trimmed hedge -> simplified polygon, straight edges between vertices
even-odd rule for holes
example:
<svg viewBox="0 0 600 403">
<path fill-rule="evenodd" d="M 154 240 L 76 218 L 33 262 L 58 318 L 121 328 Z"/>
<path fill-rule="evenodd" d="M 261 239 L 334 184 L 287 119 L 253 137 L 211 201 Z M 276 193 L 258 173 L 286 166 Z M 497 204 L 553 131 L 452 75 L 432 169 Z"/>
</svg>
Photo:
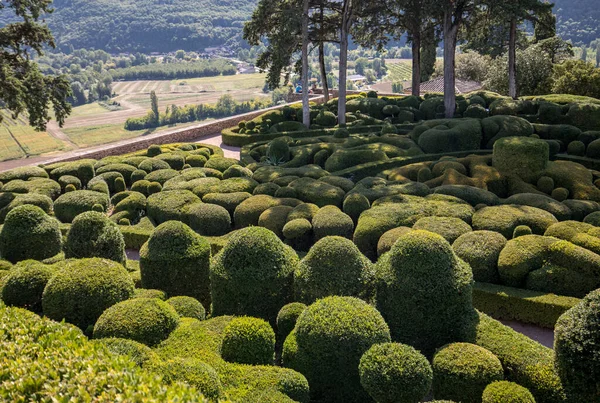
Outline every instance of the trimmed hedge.
<svg viewBox="0 0 600 403">
<path fill-rule="evenodd" d="M 307 307 L 304 303 L 294 302 L 283 306 L 279 312 L 277 316 L 276 322 L 277 334 L 278 338 L 282 341 L 291 333 L 295 326 L 298 318 L 300 315 Z"/>
<path fill-rule="evenodd" d="M 66 193 L 59 197 L 54 203 L 54 213 L 59 220 L 64 223 L 71 223 L 79 214 L 93 210 L 94 205 L 98 204 L 103 207 L 104 211 L 108 211 L 108 209 L 110 202 L 108 195 L 99 192 L 88 190 L 79 190 Z"/>
<path fill-rule="evenodd" d="M 234 233 L 227 244 L 219 254 L 213 259 L 210 270 L 210 283 L 212 298 L 212 316 L 225 315 L 246 315 L 262 318 L 274 324 L 280 308 L 291 300 L 293 275 L 299 263 L 296 253 L 288 246 L 284 245 L 276 235 L 267 229 L 258 227 L 253 227 L 240 230 Z"/>
<path fill-rule="evenodd" d="M 412 227 L 415 230 L 422 230 L 432 232 L 442 236 L 445 239 L 451 244 L 462 235 L 472 232 L 472 230 L 470 226 L 462 220 L 458 218 L 448 217 L 425 217 L 418 220 Z"/>
<path fill-rule="evenodd" d="M 472 305 L 472 274 L 469 266 L 459 259 L 454 253 L 450 245 L 441 236 L 425 231 L 413 231 L 400 237 L 389 252 L 381 257 L 375 267 L 377 278 L 376 306 L 389 325 L 393 340 L 413 346 L 430 358 L 436 349 L 450 342 L 471 341 L 475 338 L 476 315 Z"/>
<path fill-rule="evenodd" d="M 225 361 L 253 365 L 269 365 L 273 363 L 275 343 L 275 334 L 271 326 L 265 321 L 261 319 L 250 317 L 241 317 L 232 319 L 224 329 L 221 350 L 222 357 Z"/>
<path fill-rule="evenodd" d="M 139 298 L 120 302 L 105 310 L 98 319 L 94 327 L 94 338 L 102 338 L 113 337 L 130 339 L 151 347 L 166 339 L 169 335 L 179 324 L 179 316 L 173 307 L 167 303 L 155 298 Z"/>
<path fill-rule="evenodd" d="M 45 287 L 49 280 L 55 273 L 55 268 L 34 260 L 21 261 L 11 269 L 2 279 L 2 285 L 0 289 L 2 301 L 9 306 L 13 306 L 27 309 L 40 314 L 42 307 L 42 295 Z"/>
<path fill-rule="evenodd" d="M 498 281 L 498 259 L 501 252 L 507 243 L 507 239 L 501 234 L 491 231 L 474 231 L 462 235 L 453 242 L 452 247 L 457 256 L 469 264 L 473 272 L 474 280 L 480 282 L 487 282 L 494 283 Z"/>
<path fill-rule="evenodd" d="M 50 318 L 59 321 L 64 320 L 77 326 L 83 330 L 94 324 L 103 312 L 112 305 L 132 297 L 134 292 L 134 287 L 132 279 L 122 265 L 109 260 L 95 258 L 91 259 L 70 260 L 59 264 L 60 268 L 47 284 L 43 292 L 42 305 L 44 314 Z"/>
<path fill-rule="evenodd" d="M 351 217 L 344 213 L 337 206 L 327 206 L 321 208 L 314 216 L 312 220 L 312 225 L 316 241 L 328 236 L 337 236 L 351 239 L 354 231 L 354 224 Z"/>
<path fill-rule="evenodd" d="M 166 302 L 172 306 L 181 318 L 192 318 L 200 320 L 204 320 L 206 317 L 206 313 L 205 309 L 201 303 L 196 299 L 191 297 L 185 296 L 176 296 L 168 299 Z"/>
<path fill-rule="evenodd" d="M 13 263 L 28 259 L 41 260 L 50 258 L 60 253 L 62 240 L 58 221 L 46 214 L 43 210 L 36 206 L 29 205 L 25 205 L 16 208 L 8 214 L 0 232 L 0 257 Z"/>
<path fill-rule="evenodd" d="M 125 247 L 123 236 L 117 225 L 101 213 L 92 211 L 80 214 L 74 219 L 65 241 L 64 248 L 66 258 L 90 258 L 95 257 L 109 259 L 123 264 L 126 262 Z"/>
<path fill-rule="evenodd" d="M 362 355 L 374 344 L 390 342 L 390 333 L 387 325 L 377 310 L 363 301 L 352 297 L 339 297 L 335 296 L 322 299 L 309 306 L 299 317 L 295 329 L 286 339 L 283 350 L 283 362 L 285 366 L 293 368 L 306 376 L 310 386 L 311 399 L 335 402 L 362 402 L 370 400 L 368 394 L 361 386 L 358 367 Z"/>
<path fill-rule="evenodd" d="M 559 318 L 555 328 L 555 341 L 554 345 L 556 356 L 555 366 L 563 384 L 565 392 L 569 401 L 593 402 L 598 400 L 598 391 L 600 387 L 600 381 L 598 375 L 600 371 L 599 343 L 600 327 L 600 290 L 595 290 L 586 296 L 582 301 L 565 313 Z"/>
<path fill-rule="evenodd" d="M 147 200 L 147 216 L 157 225 L 172 220 L 184 221 L 185 212 L 185 208 L 193 203 L 201 202 L 200 198 L 188 190 L 174 190 L 170 191 L 163 191 L 150 195 Z"/>
<path fill-rule="evenodd" d="M 208 236 L 221 236 L 231 232 L 231 217 L 228 211 L 220 205 L 200 202 L 201 203 L 196 203 L 190 204 L 184 208 L 185 222 L 195 231 L 201 235 Z"/>
<path fill-rule="evenodd" d="M 493 166 L 505 175 L 515 175 L 526 181 L 536 178 L 537 174 L 543 171 L 547 167 L 549 159 L 549 148 L 548 143 L 542 140 L 525 137 L 507 137 L 495 142 L 493 154 Z"/>
<path fill-rule="evenodd" d="M 432 383 L 433 375 L 431 366 L 426 358 L 412 347 L 396 343 L 374 344 L 360 359 L 359 367 L 360 381 L 362 386 L 377 403 L 412 403 L 422 401 L 428 393 Z"/>
<path fill-rule="evenodd" d="M 460 401 L 466 403 L 481 403 L 483 391 L 490 383 L 503 380 L 504 376 L 504 371 L 500 360 L 488 350 L 473 344 L 465 343 L 455 343 L 445 346 L 436 352 L 432 362 L 433 372 L 433 392 L 436 398 Z"/>
<path fill-rule="evenodd" d="M 165 383 L 169 384 L 177 382 L 183 382 L 195 388 L 212 402 L 218 402 L 223 395 L 222 386 L 217 373 L 211 366 L 199 360 L 184 358 L 177 358 L 165 360 L 152 360 L 144 368 L 160 375 Z"/>
<path fill-rule="evenodd" d="M 529 390 L 513 382 L 505 381 L 498 381 L 490 384 L 484 390 L 482 397 L 482 403 L 537 403 Z"/>
<path fill-rule="evenodd" d="M 152 288 L 164 290 L 169 297 L 183 295 L 195 298 L 208 310 L 211 302 L 209 278 L 209 271 L 211 251 L 210 244 L 182 222 L 174 221 L 167 221 L 156 228 L 148 240 L 140 250 L 140 265 L 142 284 L 145 288 Z"/>
<path fill-rule="evenodd" d="M 141 343 L 132 340 L 120 338 L 104 338 L 94 341 L 97 343 L 106 346 L 107 350 L 114 354 L 128 356 L 137 365 L 141 367 L 146 363 L 157 358 L 157 356 L 151 348 Z"/>
<path fill-rule="evenodd" d="M 367 301 L 372 300 L 375 274 L 371 263 L 350 240 L 336 236 L 328 236 L 317 241 L 300 263 L 299 268 L 294 273 L 294 288 L 297 300 L 309 304 L 321 298 L 333 295 L 357 297 Z"/>
</svg>

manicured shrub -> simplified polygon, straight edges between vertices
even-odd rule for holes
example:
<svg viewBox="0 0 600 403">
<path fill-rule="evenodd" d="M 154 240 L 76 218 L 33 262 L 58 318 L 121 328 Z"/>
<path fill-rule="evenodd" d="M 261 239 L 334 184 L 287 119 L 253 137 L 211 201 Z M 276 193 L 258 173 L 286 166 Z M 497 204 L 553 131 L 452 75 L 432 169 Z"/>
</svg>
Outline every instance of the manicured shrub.
<svg viewBox="0 0 600 403">
<path fill-rule="evenodd" d="M 585 216 L 583 222 L 586 223 L 599 227 L 600 225 L 600 211 L 596 211 Z"/>
<path fill-rule="evenodd" d="M 322 110 L 317 116 L 314 121 L 314 123 L 320 126 L 325 127 L 332 127 L 336 125 L 337 123 L 337 118 L 335 114 L 331 112 Z"/>
<path fill-rule="evenodd" d="M 185 209 L 185 220 L 193 230 L 201 235 L 208 236 L 221 236 L 231 232 L 231 217 L 228 211 L 223 207 L 215 204 L 205 203 L 194 203 L 189 205 Z"/>
<path fill-rule="evenodd" d="M 362 212 L 368 210 L 370 207 L 370 203 L 368 199 L 363 195 L 359 193 L 354 193 L 349 195 L 344 199 L 343 206 L 343 212 L 352 218 L 353 222 L 356 223 L 359 217 Z"/>
<path fill-rule="evenodd" d="M 293 274 L 298 266 L 298 259 L 296 253 L 289 247 L 283 244 L 274 233 L 264 228 L 255 227 L 243 229 L 234 233 L 223 249 L 213 260 L 211 266 L 210 284 L 213 301 L 212 312 L 213 316 L 224 315 L 244 315 L 253 316 L 265 319 L 274 324 L 279 309 L 291 300 Z"/>
<path fill-rule="evenodd" d="M 169 384 L 178 382 L 182 382 L 195 388 L 212 402 L 217 402 L 222 395 L 222 387 L 218 374 L 215 369 L 206 363 L 196 359 L 182 358 L 177 358 L 166 360 L 153 360 L 144 368 L 160 375 L 165 383 Z"/>
<path fill-rule="evenodd" d="M 483 129 L 483 143 L 486 149 L 490 149 L 494 148 L 496 142 L 501 139 L 508 137 L 514 137 L 527 138 L 534 133 L 534 129 L 530 122 L 522 118 L 514 116 L 492 116 L 481 121 L 481 125 Z"/>
<path fill-rule="evenodd" d="M 265 195 L 256 195 L 244 200 L 241 204 L 236 207 L 234 214 L 234 222 L 236 228 L 241 228 L 249 226 L 257 226 L 259 218 L 262 213 L 271 207 L 282 205 L 287 205 L 293 207 L 298 206 L 301 202 L 295 199 L 280 199 Z"/>
<path fill-rule="evenodd" d="M 25 166 L 16 168 L 0 173 L 0 182 L 6 183 L 16 179 L 25 180 L 36 177 L 43 178 L 49 178 L 48 173 L 43 168 L 36 166 Z"/>
<path fill-rule="evenodd" d="M 379 240 L 377 248 L 377 255 L 378 257 L 389 251 L 395 243 L 399 238 L 407 233 L 412 231 L 412 229 L 408 227 L 399 227 L 390 230 L 383 234 Z"/>
<path fill-rule="evenodd" d="M 62 267 L 48 282 L 43 293 L 42 305 L 44 314 L 50 318 L 59 321 L 64 320 L 77 326 L 84 330 L 89 326 L 93 325 L 103 312 L 109 307 L 121 301 L 131 298 L 134 292 L 134 287 L 132 279 L 122 265 L 109 260 L 95 258 L 91 259 L 70 260 L 61 265 Z"/>
<path fill-rule="evenodd" d="M 147 152 L 147 156 L 152 157 L 154 157 L 161 154 L 162 152 L 162 150 L 160 146 L 158 145 L 152 145 L 148 147 Z"/>
<path fill-rule="evenodd" d="M 185 159 L 184 155 L 175 153 L 163 153 L 158 156 L 155 157 L 158 159 L 167 162 L 172 169 L 177 170 L 181 170 L 183 167 L 185 163 Z"/>
<path fill-rule="evenodd" d="M 569 190 L 565 188 L 561 187 L 554 189 L 551 194 L 551 197 L 556 200 L 560 202 L 564 201 L 568 198 L 569 194 Z"/>
<path fill-rule="evenodd" d="M 414 347 L 428 356 L 432 356 L 436 348 L 448 343 L 458 341 L 469 341 L 474 338 L 476 315 L 472 305 L 472 274 L 469 266 L 457 258 L 448 242 L 438 235 L 425 231 L 413 231 L 400 237 L 389 252 L 381 257 L 375 267 L 378 278 L 376 306 L 388 323 L 394 340 Z"/>
<path fill-rule="evenodd" d="M 152 183 L 156 182 L 160 184 L 162 190 L 162 185 L 169 180 L 174 178 L 178 176 L 179 172 L 173 169 L 160 169 L 152 172 L 146 175 L 144 179 Z"/>
<path fill-rule="evenodd" d="M 204 167 L 208 159 L 205 156 L 201 155 L 188 155 L 185 160 L 186 164 L 190 165 L 192 167 Z"/>
<path fill-rule="evenodd" d="M 277 316 L 276 323 L 277 333 L 278 339 L 284 340 L 287 336 L 291 333 L 295 326 L 298 318 L 307 307 L 304 303 L 294 302 L 286 305 L 282 307 Z"/>
<path fill-rule="evenodd" d="M 157 225 L 172 220 L 184 221 L 185 213 L 185 208 L 193 203 L 197 203 L 201 202 L 200 198 L 188 190 L 173 190 L 171 191 L 165 191 L 150 195 L 147 200 L 147 215 Z"/>
<path fill-rule="evenodd" d="M 161 290 L 156 289 L 152 289 L 136 288 L 134 292 L 134 294 L 133 298 L 156 298 L 164 301 L 168 298 L 165 292 Z"/>
<path fill-rule="evenodd" d="M 578 156 L 583 156 L 585 155 L 586 147 L 584 143 L 580 141 L 573 141 L 568 144 L 567 151 L 568 154 Z"/>
<path fill-rule="evenodd" d="M 351 217 L 341 211 L 338 207 L 332 206 L 327 206 L 320 209 L 314 216 L 312 223 L 316 241 L 327 236 L 339 236 L 351 239 L 354 231 L 354 224 Z"/>
<path fill-rule="evenodd" d="M 204 320 L 206 317 L 206 313 L 205 309 L 201 303 L 194 298 L 186 296 L 176 296 L 168 299 L 166 302 L 173 307 L 180 317 L 184 318 L 192 318 L 200 320 Z"/>
<path fill-rule="evenodd" d="M 432 362 L 433 370 L 433 392 L 436 398 L 449 399 L 469 403 L 478 403 L 482 401 L 482 394 L 487 385 L 495 381 L 503 380 L 504 374 L 502 365 L 498 358 L 491 352 L 474 344 L 464 343 L 455 343 L 442 347 L 435 355 Z"/>
<path fill-rule="evenodd" d="M 64 191 L 68 185 L 71 185 L 77 190 L 81 189 L 82 187 L 81 181 L 77 177 L 69 175 L 64 175 L 64 176 L 59 177 L 58 182 L 63 190 Z"/>
<path fill-rule="evenodd" d="M 165 302 L 155 298 L 138 298 L 121 302 L 112 306 L 102 313 L 94 327 L 94 338 L 116 337 L 130 339 L 152 347 L 166 339 L 171 332 L 176 328 L 179 322 L 179 316 L 173 307 Z"/>
<path fill-rule="evenodd" d="M 333 296 L 322 299 L 309 306 L 299 317 L 294 331 L 289 335 L 284 344 L 283 355 L 284 365 L 298 371 L 307 377 L 310 387 L 311 400 L 321 400 L 335 402 L 363 402 L 369 400 L 369 396 L 361 386 L 358 367 L 362 355 L 374 344 L 390 342 L 390 336 L 388 326 L 377 310 L 358 298 Z"/>
<path fill-rule="evenodd" d="M 223 340 L 221 348 L 221 354 L 224 360 L 243 364 L 256 365 L 269 365 L 273 363 L 275 342 L 275 334 L 269 323 L 261 319 L 250 317 L 239 317 L 232 320 L 225 328 L 223 334 Z"/>
<path fill-rule="evenodd" d="M 64 163 L 60 163 L 60 166 L 50 170 L 50 178 L 57 180 L 62 176 L 67 175 L 74 176 L 81 180 L 82 185 L 86 186 L 91 179 L 95 177 L 95 171 L 94 166 L 95 160 L 87 159 L 83 159 L 81 160 Z"/>
<path fill-rule="evenodd" d="M 64 193 L 72 192 L 73 191 L 77 190 L 77 189 L 73 184 L 69 184 L 65 186 Z"/>
<path fill-rule="evenodd" d="M 226 179 L 238 177 L 247 177 L 251 178 L 253 174 L 253 173 L 250 169 L 243 167 L 239 165 L 232 165 L 223 172 L 223 179 Z"/>
<path fill-rule="evenodd" d="M 136 169 L 131 175 L 131 183 L 132 185 L 139 181 L 143 180 L 147 174 L 147 172 L 140 169 Z"/>
<path fill-rule="evenodd" d="M 431 366 L 426 358 L 412 347 L 397 343 L 374 344 L 360 359 L 359 370 L 361 385 L 377 403 L 412 403 L 422 401 L 428 393 L 432 383 L 433 374 Z"/>
<path fill-rule="evenodd" d="M 335 139 L 336 138 L 349 138 L 350 134 L 348 130 L 343 128 L 339 128 L 335 130 L 333 135 Z M 316 155 L 315 158 L 316 160 Z M 316 161 L 315 162 L 316 164 Z"/>
<path fill-rule="evenodd" d="M 285 138 L 277 138 L 268 143 L 266 152 L 266 156 L 273 164 L 277 165 L 286 162 L 290 160 L 290 150 L 288 142 Z"/>
<path fill-rule="evenodd" d="M 221 172 L 225 172 L 228 168 L 234 165 L 238 165 L 239 161 L 235 159 L 231 158 L 227 158 L 219 156 L 212 156 L 206 163 L 204 167 L 214 169 Z"/>
<path fill-rule="evenodd" d="M 555 187 L 554 180 L 551 178 L 547 176 L 543 176 L 538 179 L 537 184 L 537 188 L 544 193 L 549 194 L 551 194 Z"/>
<path fill-rule="evenodd" d="M 455 254 L 469 264 L 473 273 L 474 280 L 478 282 L 493 283 L 498 282 L 498 259 L 501 252 L 507 243 L 507 239 L 499 233 L 491 231 L 473 231 L 460 236 L 452 245 Z"/>
<path fill-rule="evenodd" d="M 132 177 L 133 173 L 137 171 L 136 167 L 138 167 L 123 163 L 115 163 L 113 164 L 109 164 L 97 169 L 96 171 L 96 175 L 108 172 L 116 172 L 120 173 L 123 177 L 127 185 L 132 185 Z"/>
<path fill-rule="evenodd" d="M 143 288 L 153 288 L 165 291 L 169 297 L 183 295 L 195 298 L 202 303 L 205 309 L 209 309 L 211 301 L 209 279 L 209 270 L 211 250 L 208 241 L 198 235 L 189 227 L 182 222 L 174 221 L 169 221 L 158 226 L 140 250 L 140 267 Z"/>
<path fill-rule="evenodd" d="M 600 290 L 596 290 L 587 295 L 581 302 L 560 317 L 555 328 L 555 338 L 554 347 L 556 354 L 555 364 L 569 401 L 593 402 L 597 400 L 600 383 L 598 376 L 600 372 L 599 342 L 600 336 L 600 311 L 598 307 L 600 303 Z"/>
<path fill-rule="evenodd" d="M 7 192 L 25 194 L 45 196 L 53 200 L 59 197 L 61 193 L 61 187 L 59 183 L 51 179 L 37 178 L 31 178 L 29 181 L 15 180 L 8 182 L 1 187 L 3 192 Z"/>
<path fill-rule="evenodd" d="M 472 230 L 470 226 L 459 218 L 447 217 L 425 217 L 420 219 L 413 225 L 413 229 L 418 230 L 423 230 L 435 233 L 440 235 L 450 243 L 452 243 L 459 237 L 464 234 L 471 232 Z"/>
<path fill-rule="evenodd" d="M 512 238 L 519 238 L 517 237 L 528 235 L 532 235 L 532 232 L 531 228 L 525 225 L 519 225 L 514 230 Z"/>
<path fill-rule="evenodd" d="M 416 127 L 411 134 L 411 138 L 427 153 L 438 153 L 458 151 L 475 150 L 480 148 L 482 136 L 481 126 L 478 120 L 468 119 L 462 120 L 437 120 L 423 123 L 422 125 Z"/>
<path fill-rule="evenodd" d="M 42 294 L 47 283 L 54 274 L 55 270 L 52 266 L 48 266 L 40 262 L 33 260 L 21 261 L 9 271 L 7 275 L 2 278 L 1 297 L 3 302 L 8 306 L 13 306 L 28 309 L 34 312 L 41 312 Z"/>
<path fill-rule="evenodd" d="M 29 205 L 25 205 L 16 208 L 9 212 L 0 233 L 0 257 L 13 263 L 27 259 L 42 260 L 52 257 L 60 253 L 62 240 L 58 221 L 46 214 L 43 210 L 36 206 Z"/>
<path fill-rule="evenodd" d="M 321 298 L 334 295 L 357 297 L 368 301 L 372 298 L 374 277 L 374 271 L 371 263 L 358 249 L 351 240 L 337 236 L 329 236 L 321 239 L 315 243 L 306 256 L 300 263 L 299 267 L 294 276 L 294 286 L 296 297 L 299 301 L 309 304 Z M 340 262 L 345 262 L 341 266 Z"/>
<path fill-rule="evenodd" d="M 535 178 L 538 173 L 546 169 L 549 159 L 549 148 L 548 143 L 542 140 L 524 137 L 507 137 L 499 140 L 494 144 L 493 159 L 493 166 L 501 173 L 507 175 L 515 175 L 526 181 Z"/>
<path fill-rule="evenodd" d="M 288 186 L 284 186 L 286 187 L 280 187 L 275 193 L 275 197 L 280 198 L 298 198 L 299 196 L 297 190 Z"/>
<path fill-rule="evenodd" d="M 293 240 L 303 238 L 301 237 L 309 236 L 312 231 L 312 226 L 311 222 L 306 219 L 302 218 L 298 218 L 287 222 L 284 226 L 282 230 L 282 234 L 285 239 Z"/>
<path fill-rule="evenodd" d="M 165 161 L 155 158 L 150 158 L 145 160 L 139 164 L 138 169 L 146 172 L 147 174 L 159 170 L 170 169 L 170 165 Z"/>
<path fill-rule="evenodd" d="M 263 183 L 258 185 L 253 191 L 253 195 L 260 195 L 262 194 L 267 195 L 274 196 L 276 191 L 280 188 L 280 186 L 272 182 L 266 182 L 268 183 Z"/>
<path fill-rule="evenodd" d="M 64 246 L 65 258 L 90 258 L 95 257 L 109 259 L 124 264 L 126 260 L 125 251 L 125 245 L 123 236 L 117 225 L 109 219 L 104 214 L 92 211 L 83 213 L 79 215 L 74 219 L 66 239 Z"/>
<path fill-rule="evenodd" d="M 297 197 L 307 203 L 313 203 L 321 207 L 332 205 L 341 207 L 345 194 L 344 190 L 336 186 L 330 184 L 324 181 L 318 180 L 308 177 L 304 177 L 291 182 L 288 186 L 296 191 L 298 196 Z"/>
<path fill-rule="evenodd" d="M 505 381 L 497 381 L 490 384 L 484 389 L 482 397 L 482 403 L 537 403 L 529 390 L 513 382 Z"/>
<path fill-rule="evenodd" d="M 389 158 L 385 152 L 380 150 L 358 149 L 339 149 L 332 154 L 327 160 L 325 164 L 325 169 L 330 172 L 336 172 L 361 164 L 388 160 Z"/>
<path fill-rule="evenodd" d="M 477 104 L 473 104 L 468 106 L 465 112 L 463 113 L 463 117 L 467 118 L 484 119 L 488 117 L 489 115 L 488 111 L 486 110 L 484 106 Z"/>
<path fill-rule="evenodd" d="M 141 367 L 151 360 L 156 360 L 156 353 L 153 352 L 151 348 L 141 343 L 132 340 L 120 338 L 104 338 L 96 341 L 96 343 L 103 345 L 112 353 L 116 355 L 126 355 L 137 365 Z"/>
<path fill-rule="evenodd" d="M 244 201 L 252 196 L 252 194 L 247 192 L 235 192 L 231 193 L 209 193 L 203 196 L 202 200 L 205 203 L 218 205 L 226 209 L 230 216 L 233 216 L 236 208 Z"/>
<path fill-rule="evenodd" d="M 512 237 L 515 228 L 520 225 L 527 225 L 532 229 L 533 233 L 541 235 L 552 225 L 558 222 L 556 218 L 550 213 L 541 209 L 529 206 L 515 205 L 504 205 L 500 206 L 493 206 L 482 208 L 475 213 L 472 218 L 472 226 L 474 230 L 486 230 L 498 232 L 508 239 Z"/>
<path fill-rule="evenodd" d="M 94 205 L 98 204 L 102 206 L 104 211 L 107 211 L 110 203 L 108 195 L 99 192 L 88 190 L 79 190 L 61 195 L 54 203 L 54 213 L 59 220 L 64 223 L 71 223 L 78 215 L 87 211 L 92 211 Z"/>
</svg>

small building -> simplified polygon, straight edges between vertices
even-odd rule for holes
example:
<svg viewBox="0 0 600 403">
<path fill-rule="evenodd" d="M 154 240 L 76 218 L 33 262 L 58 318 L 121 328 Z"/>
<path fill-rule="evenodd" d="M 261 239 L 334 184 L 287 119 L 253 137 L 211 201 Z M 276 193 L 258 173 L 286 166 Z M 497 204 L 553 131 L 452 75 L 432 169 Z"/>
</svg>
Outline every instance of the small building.
<svg viewBox="0 0 600 403">
<path fill-rule="evenodd" d="M 358 85 L 362 85 L 366 83 L 366 77 L 362 75 L 358 74 L 353 74 L 355 75 L 351 75 L 347 76 L 347 81 L 349 81 L 353 83 L 358 86 Z"/>
<path fill-rule="evenodd" d="M 440 77 L 426 82 L 421 83 L 420 88 L 420 94 L 433 93 L 444 93 L 444 77 Z M 456 79 L 455 86 L 456 94 L 464 94 L 472 92 L 481 90 L 484 86 L 480 83 L 475 81 Z M 405 88 L 405 93 L 409 94 L 412 93 L 412 87 Z"/>
</svg>

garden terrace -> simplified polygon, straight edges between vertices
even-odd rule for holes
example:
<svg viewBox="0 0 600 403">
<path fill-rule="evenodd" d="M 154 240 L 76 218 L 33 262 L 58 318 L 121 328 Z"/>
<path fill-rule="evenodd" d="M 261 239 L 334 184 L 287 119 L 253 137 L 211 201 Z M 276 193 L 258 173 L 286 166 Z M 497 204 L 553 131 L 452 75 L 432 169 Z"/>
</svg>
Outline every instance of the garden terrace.
<svg viewBox="0 0 600 403">
<path fill-rule="evenodd" d="M 580 385 L 598 384 L 593 371 L 580 371 L 578 351 L 589 347 L 600 331 L 594 311 L 600 280 L 600 130 L 599 101 L 563 96 L 514 101 L 483 91 L 460 98 L 455 120 L 441 119 L 441 98 L 354 96 L 348 103 L 348 127 L 336 127 L 336 100 L 311 108 L 312 131 L 298 122 L 299 109 L 287 106 L 223 132 L 224 141 L 242 147 L 240 160 L 225 158 L 220 148 L 200 143 L 156 145 L 135 153 L 22 168 L 0 173 L 0 273 L 3 325 L 23 338 L 0 334 L 4 355 L 21 350 L 23 377 L 33 375 L 35 358 L 26 355 L 27 345 L 42 337 L 65 339 L 72 348 L 50 345 L 44 353 L 59 355 L 65 359 L 93 345 L 85 358 L 98 373 L 98 383 L 118 371 L 154 389 L 157 379 L 170 386 L 161 392 L 173 397 L 186 393 L 182 383 L 195 387 L 208 401 L 281 402 L 316 402 L 419 401 L 427 396 L 445 400 L 482 402 L 482 397 L 515 392 L 539 402 L 581 402 L 594 393 Z M 557 330 L 557 353 L 500 323 L 501 318 Z M 0 396 L 31 396 L 54 388 L 59 381 L 50 373 L 38 383 L 40 391 L 11 390 L 8 381 L 0 381 Z M 125 259 L 125 249 L 139 250 L 140 262 Z M 598 366 L 593 350 L 586 358 L 589 369 Z M 386 395 L 378 385 L 412 385 L 408 388 L 388 387 Z M 121 398 L 143 392 L 124 389 Z"/>
</svg>

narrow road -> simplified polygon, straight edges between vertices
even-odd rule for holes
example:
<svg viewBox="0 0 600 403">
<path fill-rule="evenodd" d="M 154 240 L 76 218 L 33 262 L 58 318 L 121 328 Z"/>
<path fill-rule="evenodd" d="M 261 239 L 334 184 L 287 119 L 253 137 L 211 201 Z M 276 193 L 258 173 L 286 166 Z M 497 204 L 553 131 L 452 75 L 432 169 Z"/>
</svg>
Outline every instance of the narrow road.
<svg viewBox="0 0 600 403">
<path fill-rule="evenodd" d="M 63 132 L 56 121 L 52 120 L 47 124 L 46 132 L 57 140 L 62 141 L 66 143 L 73 149 L 79 148 L 75 143 L 71 141 L 69 137 Z"/>
</svg>

